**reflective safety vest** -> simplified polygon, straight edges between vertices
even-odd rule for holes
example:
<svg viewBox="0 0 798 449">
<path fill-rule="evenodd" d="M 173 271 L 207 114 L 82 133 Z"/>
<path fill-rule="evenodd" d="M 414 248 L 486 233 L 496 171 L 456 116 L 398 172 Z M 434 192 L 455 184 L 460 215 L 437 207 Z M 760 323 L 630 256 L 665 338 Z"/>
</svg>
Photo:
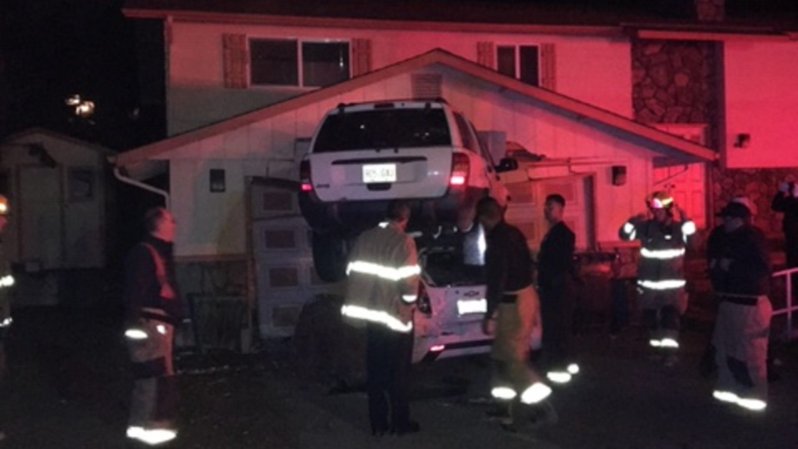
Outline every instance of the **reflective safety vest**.
<svg viewBox="0 0 798 449">
<path fill-rule="evenodd" d="M 416 300 L 420 270 L 418 263 L 416 246 L 414 240 L 397 226 L 390 223 L 381 223 L 378 227 L 368 230 L 359 236 L 351 253 L 347 269 L 348 281 L 346 297 L 342 310 L 343 316 L 359 321 L 367 321 L 382 324 L 395 331 L 409 333 L 412 329 L 412 308 Z"/>
<path fill-rule="evenodd" d="M 653 219 L 643 220 L 632 218 L 623 225 L 619 231 L 619 236 L 625 241 L 640 240 L 641 246 L 638 267 L 637 282 L 640 287 L 650 290 L 672 290 L 684 287 L 686 283 L 684 276 L 684 258 L 688 238 L 696 232 L 696 226 L 692 220 L 678 221 L 672 220 L 666 223 L 661 223 Z"/>
</svg>

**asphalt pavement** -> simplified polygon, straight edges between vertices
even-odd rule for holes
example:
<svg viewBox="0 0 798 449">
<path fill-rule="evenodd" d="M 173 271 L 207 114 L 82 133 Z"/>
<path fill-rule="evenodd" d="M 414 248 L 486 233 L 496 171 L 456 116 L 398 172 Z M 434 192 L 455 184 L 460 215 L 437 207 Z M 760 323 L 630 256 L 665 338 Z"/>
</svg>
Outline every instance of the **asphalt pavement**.
<svg viewBox="0 0 798 449">
<path fill-rule="evenodd" d="M 412 413 L 423 429 L 415 435 L 371 437 L 366 412 L 366 394 L 356 385 L 333 390 L 309 376 L 294 359 L 291 341 L 269 342 L 260 353 L 244 356 L 227 353 L 184 355 L 179 359 L 181 395 L 180 437 L 169 448 L 424 448 L 659 449 L 798 449 L 798 344 L 775 346 L 780 379 L 770 385 L 770 404 L 764 413 L 747 412 L 716 403 L 711 397 L 712 382 L 699 374 L 698 361 L 709 337 L 705 326 L 685 330 L 679 363 L 671 369 L 648 357 L 645 342 L 634 327 L 615 340 L 598 328 L 576 338 L 582 371 L 571 385 L 555 388 L 551 401 L 559 417 L 557 423 L 508 432 L 486 416 L 489 364 L 486 356 L 444 360 L 413 367 Z M 5 433 L 0 448 L 61 448 L 112 449 L 125 447 L 124 432 L 130 379 L 117 315 L 112 311 L 39 308 L 20 311 L 7 341 L 9 373 L 0 392 L 0 429 Z"/>
</svg>

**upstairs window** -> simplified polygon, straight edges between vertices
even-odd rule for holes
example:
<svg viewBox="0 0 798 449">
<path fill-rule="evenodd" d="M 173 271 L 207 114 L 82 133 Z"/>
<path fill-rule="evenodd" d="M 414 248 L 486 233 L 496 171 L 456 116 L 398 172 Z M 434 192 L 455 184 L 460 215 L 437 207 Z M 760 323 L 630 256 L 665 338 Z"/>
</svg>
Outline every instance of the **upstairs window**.
<svg viewBox="0 0 798 449">
<path fill-rule="evenodd" d="M 497 71 L 505 75 L 513 77 L 533 86 L 541 86 L 540 51 L 539 46 L 521 45 L 500 45 L 496 47 L 496 65 Z"/>
<path fill-rule="evenodd" d="M 252 85 L 311 87 L 325 87 L 346 80 L 350 78 L 350 50 L 348 42 L 321 42 L 294 40 L 264 39 L 249 39 L 250 65 L 250 81 Z"/>
</svg>

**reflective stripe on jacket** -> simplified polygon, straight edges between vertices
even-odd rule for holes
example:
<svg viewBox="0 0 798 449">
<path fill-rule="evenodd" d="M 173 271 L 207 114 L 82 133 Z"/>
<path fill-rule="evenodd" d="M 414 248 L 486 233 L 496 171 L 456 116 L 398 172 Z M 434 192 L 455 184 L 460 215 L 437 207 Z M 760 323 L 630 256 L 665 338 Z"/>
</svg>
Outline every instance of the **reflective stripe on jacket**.
<svg viewBox="0 0 798 449">
<path fill-rule="evenodd" d="M 619 235 L 624 241 L 639 240 L 641 244 L 640 255 L 638 265 L 638 283 L 641 287 L 657 290 L 666 290 L 684 287 L 684 258 L 688 236 L 694 235 L 696 228 L 694 222 L 690 220 L 661 223 L 653 219 L 645 220 L 630 219 L 619 229 Z"/>
<path fill-rule="evenodd" d="M 342 308 L 342 314 L 352 319 L 369 321 L 383 324 L 395 331 L 408 332 L 412 330 L 412 306 L 416 299 L 420 270 L 418 263 L 415 241 L 397 226 L 389 223 L 383 223 L 378 226 L 365 232 L 358 238 L 351 253 L 347 269 L 348 281 L 345 305 Z"/>
</svg>

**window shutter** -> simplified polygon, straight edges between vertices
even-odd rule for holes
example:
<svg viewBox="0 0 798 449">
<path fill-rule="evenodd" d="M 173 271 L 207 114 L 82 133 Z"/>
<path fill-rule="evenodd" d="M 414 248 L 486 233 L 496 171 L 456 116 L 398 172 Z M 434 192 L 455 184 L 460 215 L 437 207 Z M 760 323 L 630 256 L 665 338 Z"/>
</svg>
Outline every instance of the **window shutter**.
<svg viewBox="0 0 798 449">
<path fill-rule="evenodd" d="M 540 87 L 541 87 L 551 90 L 556 90 L 556 61 L 555 57 L 554 44 L 548 43 L 540 45 Z"/>
<path fill-rule="evenodd" d="M 354 77 L 362 75 L 370 72 L 372 68 L 371 51 L 371 41 L 368 39 L 352 39 L 352 76 Z"/>
<path fill-rule="evenodd" d="M 495 58 L 494 53 L 494 46 L 493 42 L 477 42 L 477 63 L 483 66 L 491 68 L 495 68 L 494 61 Z"/>
<path fill-rule="evenodd" d="M 248 57 L 246 43 L 246 36 L 242 34 L 223 34 L 223 53 L 224 87 L 229 88 L 240 89 L 247 88 L 247 77 Z"/>
</svg>

